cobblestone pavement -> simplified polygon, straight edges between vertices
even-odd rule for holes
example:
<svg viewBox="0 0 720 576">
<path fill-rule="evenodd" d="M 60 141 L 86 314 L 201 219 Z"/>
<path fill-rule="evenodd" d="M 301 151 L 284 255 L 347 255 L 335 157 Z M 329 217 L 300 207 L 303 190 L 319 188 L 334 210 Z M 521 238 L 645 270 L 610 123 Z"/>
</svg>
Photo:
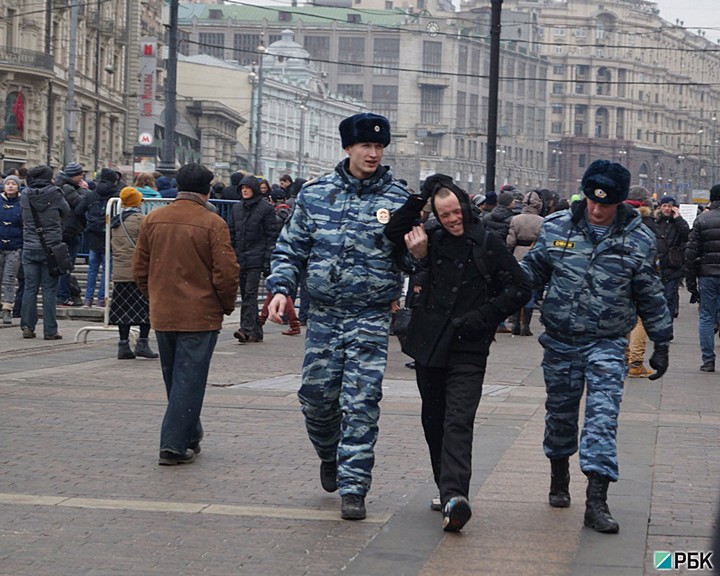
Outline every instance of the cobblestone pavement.
<svg viewBox="0 0 720 576">
<path fill-rule="evenodd" d="M 536 339 L 500 335 L 493 346 L 481 405 L 477 416 L 472 494 L 474 517 L 461 534 L 444 534 L 438 513 L 428 510 L 434 490 L 419 418 L 420 405 L 412 372 L 394 339 L 386 378 L 377 459 L 366 522 L 340 521 L 338 497 L 321 491 L 318 475 L 319 463 L 307 439 L 296 397 L 302 353 L 302 338 L 282 336 L 278 326 L 268 327 L 264 343 L 240 345 L 231 337 L 236 317 L 228 321 L 216 348 L 203 414 L 206 431 L 202 454 L 190 466 L 158 467 L 158 437 L 165 401 L 158 360 L 116 360 L 116 334 L 92 330 L 85 345 L 73 343 L 73 335 L 88 322 L 61 318 L 62 341 L 22 340 L 18 326 L 0 328 L 0 344 L 4 350 L 0 364 L 0 574 L 4 576 L 89 575 L 425 575 L 656 575 L 653 551 L 709 551 L 720 480 L 718 375 L 699 373 L 696 308 L 684 304 L 677 322 L 669 373 L 658 382 L 636 379 L 627 381 L 619 434 L 621 479 L 610 487 L 609 504 L 622 529 L 618 536 L 598 534 L 582 527 L 585 482 L 574 456 L 571 464 L 573 507 L 563 511 L 548 507 L 549 466 L 542 452 L 544 386 L 540 367 L 541 351 Z"/>
</svg>

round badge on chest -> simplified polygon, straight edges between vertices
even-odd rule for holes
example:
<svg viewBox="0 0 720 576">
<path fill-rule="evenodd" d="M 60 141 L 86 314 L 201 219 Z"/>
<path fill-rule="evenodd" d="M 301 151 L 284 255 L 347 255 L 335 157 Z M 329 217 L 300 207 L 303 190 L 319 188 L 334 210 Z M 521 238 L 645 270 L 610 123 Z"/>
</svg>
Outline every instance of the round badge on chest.
<svg viewBox="0 0 720 576">
<path fill-rule="evenodd" d="M 386 224 L 389 222 L 390 218 L 390 211 L 386 208 L 381 208 L 377 210 L 376 215 L 377 221 L 382 224 Z"/>
</svg>

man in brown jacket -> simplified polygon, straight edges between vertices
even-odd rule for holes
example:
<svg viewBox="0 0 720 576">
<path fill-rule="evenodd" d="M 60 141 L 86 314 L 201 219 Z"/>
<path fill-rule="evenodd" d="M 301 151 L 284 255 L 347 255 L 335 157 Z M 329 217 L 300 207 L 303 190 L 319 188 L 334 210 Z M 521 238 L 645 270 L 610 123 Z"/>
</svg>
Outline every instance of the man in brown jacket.
<svg viewBox="0 0 720 576">
<path fill-rule="evenodd" d="M 224 316 L 234 311 L 239 279 L 239 269 L 231 243 L 228 228 L 224 220 L 206 207 L 213 173 L 202 165 L 190 163 L 182 167 L 177 174 L 178 194 L 172 205 L 152 211 L 143 222 L 133 258 L 133 274 L 141 291 L 149 299 L 151 323 L 156 333 L 168 403 L 161 430 L 159 465 L 171 465 L 192 462 L 199 451 L 203 433 L 200 416 L 211 359 Z"/>
</svg>

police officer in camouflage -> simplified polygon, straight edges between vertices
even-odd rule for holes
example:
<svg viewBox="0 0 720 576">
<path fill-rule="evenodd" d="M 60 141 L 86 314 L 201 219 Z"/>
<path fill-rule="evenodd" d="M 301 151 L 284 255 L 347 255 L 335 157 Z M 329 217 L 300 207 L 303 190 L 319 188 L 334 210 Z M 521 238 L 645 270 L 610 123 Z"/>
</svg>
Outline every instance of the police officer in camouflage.
<svg viewBox="0 0 720 576">
<path fill-rule="evenodd" d="M 668 369 L 669 343 L 672 339 L 672 324 L 659 275 L 655 267 L 655 238 L 643 224 L 639 213 L 624 202 L 629 192 L 630 174 L 622 165 L 599 159 L 587 168 L 581 183 L 585 199 L 573 204 L 572 209 L 558 212 L 546 218 L 536 242 L 521 263 L 536 287 L 550 285 L 541 309 L 545 332 L 539 340 L 544 349 L 543 367 L 547 393 L 544 450 L 551 463 L 550 506 L 569 507 L 569 457 L 578 450 L 578 414 L 583 391 L 587 388 L 584 423 L 580 441 L 580 468 L 588 478 L 584 525 L 599 532 L 618 533 L 619 525 L 611 515 L 607 503 L 607 486 L 618 479 L 616 437 L 618 416 L 627 369 L 624 358 L 628 335 L 639 315 L 654 345 L 650 366 L 657 371 L 649 379 L 659 379 Z"/>
<path fill-rule="evenodd" d="M 342 146 L 348 157 L 339 163 L 334 171 L 304 185 L 297 197 L 292 215 L 280 234 L 273 254 L 267 288 L 273 296 L 269 306 L 269 319 L 281 324 L 288 295 L 294 293 L 301 270 L 306 269 L 306 292 L 310 304 L 299 398 L 310 440 L 321 460 L 320 473 L 322 487 L 329 492 L 340 491 L 342 519 L 354 520 L 366 518 L 365 497 L 370 487 L 378 425 L 382 378 L 386 366 L 391 302 L 401 296 L 401 278 L 394 266 L 393 244 L 383 233 L 393 211 L 401 207 L 409 196 L 407 190 L 394 179 L 388 167 L 381 164 L 384 149 L 390 142 L 390 125 L 385 117 L 369 113 L 361 113 L 345 119 L 339 125 Z"/>
</svg>

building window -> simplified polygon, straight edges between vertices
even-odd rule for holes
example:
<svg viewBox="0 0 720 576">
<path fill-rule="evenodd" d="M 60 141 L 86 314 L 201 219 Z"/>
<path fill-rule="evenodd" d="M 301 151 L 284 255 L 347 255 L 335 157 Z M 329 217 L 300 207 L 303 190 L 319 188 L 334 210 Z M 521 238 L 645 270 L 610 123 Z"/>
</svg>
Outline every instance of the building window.
<svg viewBox="0 0 720 576">
<path fill-rule="evenodd" d="M 442 42 L 424 41 L 423 44 L 423 73 L 428 74 L 435 75 L 440 73 L 442 68 Z"/>
<path fill-rule="evenodd" d="M 338 84 L 337 90 L 339 94 L 359 100 L 363 100 L 363 84 Z"/>
<path fill-rule="evenodd" d="M 398 102 L 398 87 L 395 85 L 374 85 L 372 89 L 372 109 L 378 113 L 387 117 L 392 126 L 397 122 Z"/>
<path fill-rule="evenodd" d="M 330 58 L 330 40 L 328 36 L 305 36 L 303 41 L 305 50 L 307 50 L 310 55 L 316 69 L 320 72 L 328 72 L 328 62 Z"/>
<path fill-rule="evenodd" d="M 586 167 L 587 163 L 587 155 L 585 154 L 579 154 L 578 157 L 578 167 L 582 168 Z"/>
<path fill-rule="evenodd" d="M 566 29 L 562 27 L 554 27 L 553 30 L 553 35 L 556 37 L 564 37 L 566 33 Z"/>
<path fill-rule="evenodd" d="M 233 44 L 235 58 L 240 65 L 250 65 L 255 62 L 258 62 L 259 54 L 257 50 L 261 43 L 261 38 L 260 34 L 234 34 L 234 46 Z"/>
<path fill-rule="evenodd" d="M 584 94 L 585 92 L 585 84 L 578 81 L 575 85 L 575 94 Z"/>
<path fill-rule="evenodd" d="M 564 94 L 564 84 L 562 83 L 553 83 L 552 88 L 552 93 L 556 95 L 559 95 Z"/>
<path fill-rule="evenodd" d="M 458 65 L 457 69 L 459 76 L 459 81 L 465 81 L 467 80 L 463 75 L 467 74 L 468 60 L 468 47 L 465 45 L 460 45 L 458 48 Z"/>
<path fill-rule="evenodd" d="M 574 127 L 574 136 L 579 137 L 585 136 L 584 131 L 584 123 L 579 121 L 576 121 Z"/>
<path fill-rule="evenodd" d="M 479 99 L 477 94 L 470 94 L 469 118 L 468 127 L 476 128 L 480 127 L 479 120 L 480 117 L 479 112 Z"/>
<path fill-rule="evenodd" d="M 562 134 L 562 123 L 560 122 L 553 122 L 551 125 L 551 133 L 554 134 Z"/>
<path fill-rule="evenodd" d="M 553 65 L 553 74 L 558 75 L 562 75 L 564 74 L 565 66 L 561 64 L 559 65 Z"/>
<path fill-rule="evenodd" d="M 219 59 L 224 59 L 224 33 L 209 33 L 201 32 L 199 35 L 199 45 L 198 49 L 201 54 L 207 54 L 215 57 Z"/>
<path fill-rule="evenodd" d="M 386 38 L 388 37 L 377 37 L 374 41 L 373 63 L 375 67 L 373 71 L 377 74 L 397 76 L 399 64 L 400 39 L 396 37 Z"/>
<path fill-rule="evenodd" d="M 467 115 L 466 110 L 466 93 L 458 90 L 457 95 L 457 102 L 456 123 L 459 128 L 466 128 L 466 119 Z"/>
<path fill-rule="evenodd" d="M 563 112 L 563 105 L 553 104 L 552 107 L 552 113 L 555 114 L 562 114 Z"/>
<path fill-rule="evenodd" d="M 428 124 L 440 124 L 441 118 L 442 98 L 443 90 L 432 86 L 424 86 L 421 91 L 421 123 Z"/>
<path fill-rule="evenodd" d="M 342 63 L 339 66 L 339 72 L 349 74 L 362 74 L 362 69 L 358 64 L 364 63 L 365 51 L 364 37 L 340 37 L 339 42 L 338 60 Z"/>
</svg>

